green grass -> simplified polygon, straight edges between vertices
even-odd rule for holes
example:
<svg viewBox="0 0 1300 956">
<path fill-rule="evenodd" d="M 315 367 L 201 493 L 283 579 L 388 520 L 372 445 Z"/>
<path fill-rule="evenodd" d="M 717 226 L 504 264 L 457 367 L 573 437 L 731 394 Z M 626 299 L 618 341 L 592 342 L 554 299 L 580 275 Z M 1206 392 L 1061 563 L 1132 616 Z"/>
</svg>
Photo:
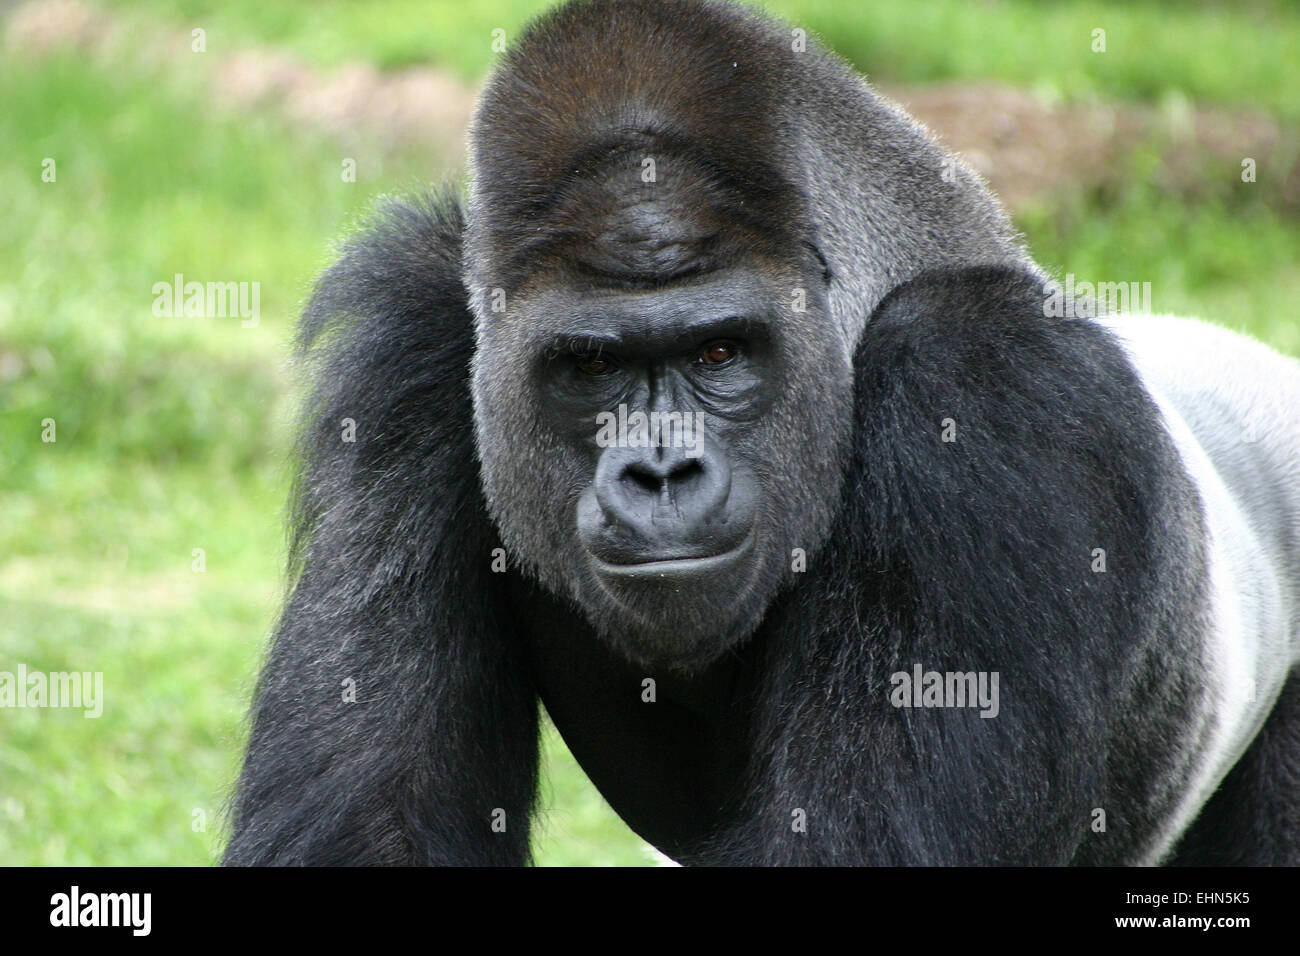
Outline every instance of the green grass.
<svg viewBox="0 0 1300 956">
<path fill-rule="evenodd" d="M 1038 0 L 923 0 L 909 3 L 866 0 L 773 0 L 756 4 L 821 36 L 874 79 L 911 83 L 973 77 L 995 79 L 1070 98 L 1154 99 L 1173 90 L 1203 102 L 1249 105 L 1300 119 L 1300 24 L 1287 0 L 1224 0 L 1197 4 L 1156 0 L 1103 3 L 1073 0 L 1045 3 Z M 468 78 L 478 77 L 491 65 L 493 30 L 504 30 L 509 41 L 531 17 L 553 5 L 545 0 L 397 0 L 318 0 L 309 4 L 270 3 L 259 0 L 113 0 L 117 9 L 206 29 L 210 50 L 253 42 L 281 46 L 322 67 L 360 59 L 388 68 L 436 62 Z M 1106 30 L 1106 52 L 1093 53 L 1093 29 Z"/>
<path fill-rule="evenodd" d="M 1185 3 L 1156 0 L 1117 3 L 1059 0 L 1049 3 L 1036 0 L 924 0 L 912 3 L 824 2 L 817 0 L 780 0 L 767 6 L 794 22 L 808 25 L 874 79 L 914 83 L 973 77 L 995 79 L 1069 99 L 1156 99 L 1175 90 L 1204 103 L 1247 104 L 1293 118 L 1300 117 L 1300 104 L 1294 95 L 1300 76 L 1300 22 L 1282 1 Z M 1093 30 L 1105 30 L 1105 52 L 1093 52 Z"/>
<path fill-rule="evenodd" d="M 56 57 L 32 61 L 10 52 L 0 59 L 0 166 L 5 224 L 0 249 L 0 669 L 104 671 L 106 705 L 98 721 L 70 711 L 0 710 L 0 864 L 208 864 L 221 846 L 216 817 L 237 765 L 248 696 L 280 596 L 287 445 L 295 391 L 286 367 L 292 323 L 313 277 L 328 260 L 332 244 L 381 194 L 419 183 L 438 157 L 410 154 L 364 156 L 361 182 L 341 182 L 339 147 L 265 113 L 224 113 L 206 100 L 199 66 L 162 75 L 133 58 Z M 1024 213 L 1020 222 L 1041 262 L 1084 278 L 1151 280 L 1157 309 L 1205 314 L 1300 354 L 1294 307 L 1300 288 L 1300 230 L 1271 206 L 1269 185 L 1206 188 L 1198 197 L 1164 194 L 1141 151 L 1123 189 L 1065 192 Z M 1053 38 L 1090 21 L 1084 4 L 942 3 L 806 7 L 811 27 L 833 32 L 854 55 L 886 62 L 897 80 L 992 75 L 1097 95 L 1151 97 L 1162 90 L 1120 43 L 1108 72 L 1077 76 L 1015 31 Z M 362 56 L 389 65 L 435 55 L 469 73 L 489 62 L 485 37 L 493 24 L 512 29 L 535 3 L 176 3 L 143 1 L 132 16 L 167 10 L 210 10 L 209 50 L 255 41 L 280 44 L 322 62 Z M 1152 30 L 1163 10 L 1184 47 L 1174 58 L 1163 35 L 1145 38 L 1172 85 L 1210 100 L 1251 102 L 1285 116 L 1299 58 L 1268 63 L 1298 33 L 1297 18 L 1263 3 L 1230 22 L 1180 7 L 1140 2 L 1107 12 L 1113 38 L 1135 23 Z M 540 864 L 647 864 L 640 842 L 613 816 L 548 729 L 545 807 L 536 843 Z M 244 329 L 238 319 L 157 318 L 152 312 L 152 285 L 179 272 L 190 278 L 260 282 L 261 323 Z M 969 22 L 972 40 L 946 54 L 936 40 L 955 22 Z M 40 181 L 44 157 L 57 159 L 57 182 Z M 40 441 L 44 418 L 57 420 L 57 443 Z M 195 548 L 205 551 L 206 571 L 191 570 Z M 1253 59 L 1242 51 L 1270 36 Z M 1240 58 L 1230 83 L 1224 64 Z"/>
</svg>

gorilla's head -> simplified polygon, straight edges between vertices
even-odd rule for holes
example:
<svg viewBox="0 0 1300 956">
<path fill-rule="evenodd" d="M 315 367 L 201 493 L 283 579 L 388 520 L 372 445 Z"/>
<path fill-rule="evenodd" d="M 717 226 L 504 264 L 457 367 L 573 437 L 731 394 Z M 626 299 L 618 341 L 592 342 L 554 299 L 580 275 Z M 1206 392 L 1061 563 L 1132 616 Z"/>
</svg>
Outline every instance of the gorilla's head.
<svg viewBox="0 0 1300 956">
<path fill-rule="evenodd" d="M 473 381 L 478 445 L 488 503 L 509 551 L 550 590 L 573 598 L 602 636 L 628 657 L 648 665 L 690 670 L 705 665 L 752 633 L 800 554 L 813 554 L 826 535 L 838 493 L 852 397 L 848 347 L 827 312 L 828 275 L 799 192 L 784 173 L 787 152 L 769 123 L 780 71 L 771 62 L 771 45 L 736 27 L 686 28 L 682 36 L 715 38 L 717 55 L 688 54 L 671 10 L 661 4 L 610 5 L 611 18 L 587 17 L 585 33 L 564 22 L 572 6 L 542 21 L 514 48 L 484 94 L 472 134 L 474 176 L 464 264 L 478 325 Z M 591 43 L 621 69 L 603 77 L 571 67 Z M 620 48 L 644 62 L 621 61 Z"/>
<path fill-rule="evenodd" d="M 852 407 L 852 327 L 898 276 L 860 265 L 870 245 L 837 237 L 867 232 L 852 190 L 822 188 L 822 179 L 837 175 L 830 145 L 854 130 L 831 123 L 820 141 L 802 133 L 802 98 L 816 94 L 808 60 L 791 51 L 788 33 L 733 7 L 594 0 L 559 8 L 532 27 L 508 53 L 483 95 L 474 124 L 464 271 L 478 326 L 473 382 L 478 449 L 488 504 L 510 553 L 550 591 L 573 598 L 602 636 L 626 655 L 645 664 L 691 670 L 706 665 L 754 631 L 780 587 L 823 542 L 838 502 Z M 920 243 L 901 226 L 876 244 L 902 253 Z M 835 79 L 831 97 L 867 96 L 857 79 Z M 905 140 L 924 155 L 923 139 Z"/>
<path fill-rule="evenodd" d="M 473 372 L 479 447 L 488 501 L 508 547 L 551 590 L 574 597 L 600 634 L 628 656 L 645 664 L 689 670 L 707 663 L 751 633 L 792 566 L 798 549 L 811 553 L 823 539 L 838 490 L 842 446 L 848 430 L 850 371 L 843 343 L 826 315 L 824 266 L 813 246 L 788 233 L 797 214 L 760 233 L 749 220 L 759 215 L 722 169 L 639 135 L 588 164 L 530 223 L 535 232 L 522 281 L 497 293 L 480 289 L 478 348 Z"/>
</svg>

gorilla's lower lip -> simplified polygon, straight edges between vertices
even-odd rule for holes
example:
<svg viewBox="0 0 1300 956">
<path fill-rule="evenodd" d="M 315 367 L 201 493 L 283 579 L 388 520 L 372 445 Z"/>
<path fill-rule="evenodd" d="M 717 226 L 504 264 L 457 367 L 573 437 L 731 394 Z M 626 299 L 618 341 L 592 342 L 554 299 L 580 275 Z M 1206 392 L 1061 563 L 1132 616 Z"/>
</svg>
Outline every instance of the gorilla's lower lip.
<svg viewBox="0 0 1300 956">
<path fill-rule="evenodd" d="M 738 546 L 727 551 L 707 556 L 658 559 L 632 563 L 609 563 L 592 555 L 591 559 L 598 572 L 604 575 L 633 579 L 685 577 L 695 577 L 725 568 L 743 556 L 753 547 L 754 533 L 752 529 Z"/>
</svg>

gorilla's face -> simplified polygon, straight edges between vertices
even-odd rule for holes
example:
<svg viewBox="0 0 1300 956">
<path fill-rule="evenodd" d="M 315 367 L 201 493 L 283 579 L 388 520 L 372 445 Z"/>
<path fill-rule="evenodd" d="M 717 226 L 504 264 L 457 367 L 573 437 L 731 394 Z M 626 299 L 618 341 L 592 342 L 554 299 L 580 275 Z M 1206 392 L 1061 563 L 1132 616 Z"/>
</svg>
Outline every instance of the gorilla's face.
<svg viewBox="0 0 1300 956">
<path fill-rule="evenodd" d="M 755 276 L 734 275 L 667 292 L 576 296 L 565 293 L 569 321 L 557 331 L 539 375 L 539 406 L 549 425 L 582 466 L 582 489 L 570 512 L 584 559 L 582 601 L 588 607 L 608 606 L 638 644 L 648 639 L 671 657 L 709 634 L 737 634 L 746 631 L 744 604 L 769 591 L 776 555 L 763 556 L 772 532 L 759 517 L 764 505 L 765 448 L 759 447 L 757 423 L 766 417 L 787 376 L 775 352 L 773 323 Z"/>
<path fill-rule="evenodd" d="M 849 423 L 851 390 L 848 360 L 815 295 L 806 294 L 806 312 L 792 310 L 797 290 L 814 290 L 821 277 L 772 267 L 725 270 L 659 288 L 636 290 L 556 285 L 519 294 L 518 311 L 481 320 L 474 383 L 479 445 L 488 500 L 509 550 L 554 591 L 574 597 L 601 634 L 628 657 L 646 664 L 690 670 L 706 664 L 750 634 L 802 552 L 811 554 L 822 541 L 839 495 L 840 462 Z"/>
<path fill-rule="evenodd" d="M 509 551 L 549 589 L 576 600 L 601 635 L 629 658 L 646 664 L 692 671 L 714 659 L 754 631 L 777 590 L 821 543 L 838 500 L 842 457 L 850 423 L 851 379 L 847 349 L 826 314 L 824 268 L 811 246 L 780 257 L 749 251 L 759 244 L 721 226 L 689 189 L 631 198 L 611 187 L 607 199 L 583 200 L 602 214 L 575 231 L 584 239 L 565 245 L 495 312 L 478 296 L 478 347 L 473 370 L 478 444 L 488 502 Z"/>
</svg>

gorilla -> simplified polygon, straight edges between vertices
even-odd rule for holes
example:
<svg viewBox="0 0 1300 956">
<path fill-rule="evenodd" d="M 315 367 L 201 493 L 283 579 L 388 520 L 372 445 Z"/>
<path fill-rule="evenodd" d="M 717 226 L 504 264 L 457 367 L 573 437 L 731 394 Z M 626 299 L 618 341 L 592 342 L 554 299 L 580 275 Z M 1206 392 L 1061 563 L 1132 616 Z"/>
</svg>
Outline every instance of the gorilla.
<svg viewBox="0 0 1300 956">
<path fill-rule="evenodd" d="M 1150 316 L 1052 317 L 1041 272 L 980 180 L 841 62 L 749 9 L 714 0 L 575 0 L 539 19 L 504 58 L 481 99 L 471 134 L 470 189 L 387 203 L 317 284 L 299 333 L 313 376 L 292 525 L 292 589 L 256 690 L 247 754 L 232 807 L 227 864 L 525 864 L 537 786 L 540 701 L 593 783 L 631 828 L 676 861 L 697 864 L 1298 864 L 1300 852 L 1300 366 L 1257 343 L 1191 320 Z"/>
</svg>

